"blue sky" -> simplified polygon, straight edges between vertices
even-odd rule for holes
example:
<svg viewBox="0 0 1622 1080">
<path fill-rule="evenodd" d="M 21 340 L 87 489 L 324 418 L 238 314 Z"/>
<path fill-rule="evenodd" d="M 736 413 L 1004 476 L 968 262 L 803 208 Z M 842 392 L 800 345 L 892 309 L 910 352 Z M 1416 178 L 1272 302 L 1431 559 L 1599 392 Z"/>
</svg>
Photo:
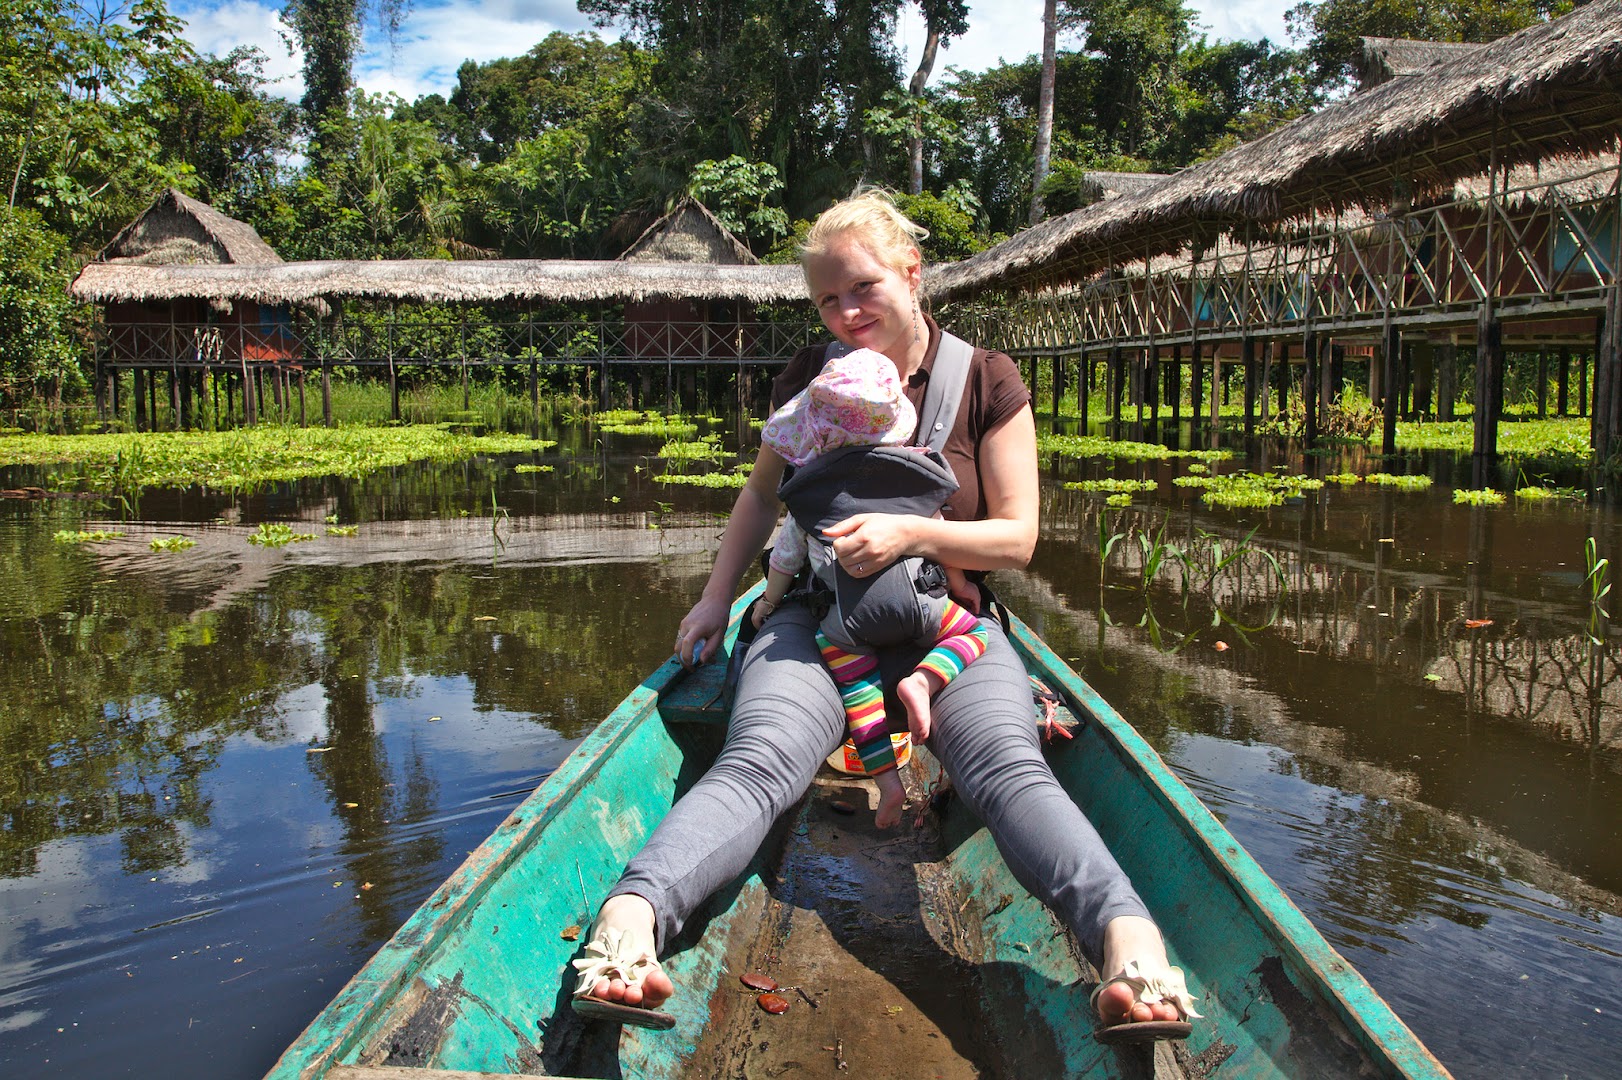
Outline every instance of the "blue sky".
<svg viewBox="0 0 1622 1080">
<path fill-rule="evenodd" d="M 570 32 L 592 29 L 572 0 L 463 0 L 451 3 L 417 0 L 408 16 L 395 49 L 390 50 L 369 25 L 366 51 L 356 61 L 356 81 L 371 92 L 394 92 L 409 100 L 430 92 L 447 94 L 454 85 L 456 68 L 467 58 L 482 62 L 522 54 L 553 30 Z M 262 0 L 173 0 L 171 10 L 187 21 L 187 37 L 198 49 L 220 55 L 241 44 L 257 45 L 268 57 L 267 74 L 279 80 L 273 91 L 294 99 L 301 96 L 300 59 L 288 51 L 279 17 L 282 3 Z M 970 0 L 970 33 L 952 42 L 937 61 L 936 78 L 948 64 L 980 71 L 1002 60 L 1015 61 L 1040 51 L 1042 0 Z M 1267 38 L 1286 44 L 1282 17 L 1288 0 L 1191 0 L 1200 22 L 1211 39 Z M 925 35 L 915 6 L 907 6 L 896 37 L 909 63 L 915 63 Z"/>
</svg>

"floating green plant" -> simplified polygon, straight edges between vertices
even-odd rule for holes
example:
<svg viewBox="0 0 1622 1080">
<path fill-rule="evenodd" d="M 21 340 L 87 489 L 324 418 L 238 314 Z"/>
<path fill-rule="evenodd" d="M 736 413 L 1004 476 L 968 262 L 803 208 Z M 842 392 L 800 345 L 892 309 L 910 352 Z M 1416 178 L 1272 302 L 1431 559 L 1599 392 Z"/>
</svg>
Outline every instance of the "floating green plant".
<svg viewBox="0 0 1622 1080">
<path fill-rule="evenodd" d="M 1360 483 L 1362 478 L 1358 474 L 1352 473 L 1338 473 L 1329 475 L 1324 478 L 1327 483 L 1333 483 L 1339 485 L 1350 486 Z"/>
<path fill-rule="evenodd" d="M 1241 471 L 1233 474 L 1217 476 L 1186 476 L 1174 478 L 1173 484 L 1180 487 L 1204 489 L 1201 498 L 1210 505 L 1234 508 L 1261 508 L 1280 505 L 1287 499 L 1302 497 L 1305 492 L 1322 489 L 1324 481 L 1300 475 L 1260 474 Z"/>
<path fill-rule="evenodd" d="M 1575 497 L 1562 490 L 1538 486 L 1529 486 L 1516 489 L 1515 494 L 1517 499 L 1525 501 L 1547 501 Z"/>
<path fill-rule="evenodd" d="M 356 535 L 358 531 L 358 525 L 352 525 L 344 526 L 328 525 L 325 530 L 326 536 L 339 537 L 352 537 Z"/>
<path fill-rule="evenodd" d="M 1038 452 L 1069 458 L 1099 457 L 1130 461 L 1169 460 L 1175 458 L 1186 458 L 1209 462 L 1230 459 L 1234 454 L 1227 450 L 1174 450 L 1158 444 L 1107 439 L 1102 437 L 1064 434 L 1045 434 L 1038 437 Z"/>
<path fill-rule="evenodd" d="M 1106 504 L 1113 507 L 1124 507 L 1132 505 L 1132 495 L 1129 491 L 1115 494 L 1109 495 L 1105 499 Z"/>
<path fill-rule="evenodd" d="M 656 453 L 656 457 L 669 461 L 678 461 L 689 462 L 694 461 L 717 462 L 723 458 L 725 452 L 721 446 L 719 434 L 709 434 L 697 440 L 668 442 Z"/>
<path fill-rule="evenodd" d="M 600 431 L 613 434 L 646 436 L 655 435 L 671 438 L 680 438 L 696 434 L 698 427 L 697 420 L 678 415 L 664 415 L 653 411 L 614 410 L 597 414 L 595 419 Z"/>
<path fill-rule="evenodd" d="M 1508 500 L 1504 493 L 1491 489 L 1455 489 L 1453 493 L 1453 503 L 1481 506 L 1497 506 L 1503 504 Z"/>
<path fill-rule="evenodd" d="M 1423 474 L 1399 475 L 1381 472 L 1368 475 L 1365 479 L 1367 483 L 1379 486 L 1391 487 L 1407 491 L 1419 491 L 1429 489 L 1433 483 L 1432 478 Z"/>
<path fill-rule="evenodd" d="M 125 537 L 125 533 L 121 531 L 93 530 L 60 530 L 53 535 L 53 539 L 59 543 L 98 543 Z"/>
<path fill-rule="evenodd" d="M 532 451 L 555 444 L 521 435 L 497 434 L 478 436 L 436 425 L 421 426 L 310 428 L 266 426 L 223 432 L 182 432 L 20 436 L 0 441 L 0 464 L 40 464 L 61 462 L 80 466 L 78 485 L 91 491 L 133 490 L 145 487 L 200 485 L 216 489 L 239 490 L 267 483 L 327 475 L 357 477 L 418 460 L 449 462 L 486 454 Z"/>
<path fill-rule="evenodd" d="M 149 548 L 155 552 L 175 552 L 195 547 L 197 542 L 193 539 L 179 535 L 167 538 L 155 538 L 149 542 Z"/>
<path fill-rule="evenodd" d="M 1209 473 L 1209 467 L 1205 462 L 1195 461 L 1187 465 L 1186 469 L 1187 473 L 1197 475 L 1205 475 Z"/>
<path fill-rule="evenodd" d="M 280 547 L 288 544 L 311 541 L 317 537 L 312 533 L 295 533 L 290 526 L 284 523 L 272 523 L 266 522 L 260 524 L 256 532 L 248 537 L 249 543 L 265 547 Z"/>
<path fill-rule="evenodd" d="M 1500 423 L 1497 429 L 1497 449 L 1503 456 L 1542 459 L 1567 463 L 1586 463 L 1591 459 L 1590 420 L 1582 418 L 1565 418 Z M 1400 422 L 1397 427 L 1396 444 L 1399 450 L 1448 450 L 1467 453 L 1473 447 L 1474 433 L 1472 420 L 1416 423 Z"/>
<path fill-rule="evenodd" d="M 1130 494 L 1140 492 L 1152 492 L 1157 490 L 1158 486 L 1157 482 L 1150 480 L 1138 480 L 1111 478 L 1064 482 L 1063 489 L 1094 493 Z"/>
<path fill-rule="evenodd" d="M 738 466 L 732 472 L 713 472 L 698 474 L 663 474 L 652 477 L 656 483 L 677 484 L 706 488 L 743 488 L 753 467 L 753 463 L 746 463 Z"/>
<path fill-rule="evenodd" d="M 521 464 L 514 467 L 516 472 L 522 474 L 545 473 L 552 473 L 556 468 L 552 465 Z"/>
</svg>

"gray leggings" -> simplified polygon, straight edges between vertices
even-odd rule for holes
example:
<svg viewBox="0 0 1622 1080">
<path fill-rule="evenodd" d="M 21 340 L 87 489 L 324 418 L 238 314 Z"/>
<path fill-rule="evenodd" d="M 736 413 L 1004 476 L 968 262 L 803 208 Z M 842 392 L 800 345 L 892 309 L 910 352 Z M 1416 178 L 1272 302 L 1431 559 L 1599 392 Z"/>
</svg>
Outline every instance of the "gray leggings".
<svg viewBox="0 0 1622 1080">
<path fill-rule="evenodd" d="M 760 630 L 744 666 L 726 742 L 715 764 L 672 809 L 631 862 L 611 895 L 630 893 L 646 898 L 656 913 L 657 947 L 661 952 L 699 905 L 744 870 L 777 818 L 806 792 L 819 765 L 846 738 L 846 718 L 839 694 L 814 642 L 815 620 L 797 604 L 775 613 Z M 1061 788 L 1042 757 L 1024 668 L 994 619 L 988 619 L 989 649 L 936 696 L 929 747 L 944 763 L 957 793 L 989 828 L 1000 853 L 1018 881 L 1059 915 L 1095 965 L 1101 965 L 1104 928 L 1113 917 L 1149 914 L 1095 829 Z"/>
</svg>

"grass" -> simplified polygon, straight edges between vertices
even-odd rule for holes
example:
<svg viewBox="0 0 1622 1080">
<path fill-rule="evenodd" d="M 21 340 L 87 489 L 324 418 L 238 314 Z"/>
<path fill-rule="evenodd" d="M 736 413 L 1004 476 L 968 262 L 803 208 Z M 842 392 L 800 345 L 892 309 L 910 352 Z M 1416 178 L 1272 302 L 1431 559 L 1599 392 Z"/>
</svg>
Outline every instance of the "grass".
<svg viewBox="0 0 1622 1080">
<path fill-rule="evenodd" d="M 414 461 L 451 462 L 481 455 L 549 449 L 553 442 L 506 434 L 477 436 L 445 426 L 303 428 L 263 426 L 217 433 L 198 432 L 74 435 L 25 435 L 0 438 L 0 465 L 58 463 L 76 467 L 79 487 L 93 491 L 134 490 L 154 486 L 200 486 L 225 490 L 242 490 L 273 482 L 327 475 L 358 477 Z"/>
</svg>

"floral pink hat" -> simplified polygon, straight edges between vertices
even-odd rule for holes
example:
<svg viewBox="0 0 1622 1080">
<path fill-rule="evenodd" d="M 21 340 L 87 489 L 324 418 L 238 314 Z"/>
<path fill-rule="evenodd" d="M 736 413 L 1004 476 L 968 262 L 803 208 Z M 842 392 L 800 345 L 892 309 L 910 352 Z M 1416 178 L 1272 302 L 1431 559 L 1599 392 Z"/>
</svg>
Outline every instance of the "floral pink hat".
<svg viewBox="0 0 1622 1080">
<path fill-rule="evenodd" d="M 908 442 L 916 427 L 916 411 L 903 393 L 895 363 L 875 350 L 859 349 L 827 361 L 818 377 L 769 417 L 762 431 L 762 442 L 792 465 L 800 466 L 830 450 L 848 445 L 899 445 Z"/>
</svg>

